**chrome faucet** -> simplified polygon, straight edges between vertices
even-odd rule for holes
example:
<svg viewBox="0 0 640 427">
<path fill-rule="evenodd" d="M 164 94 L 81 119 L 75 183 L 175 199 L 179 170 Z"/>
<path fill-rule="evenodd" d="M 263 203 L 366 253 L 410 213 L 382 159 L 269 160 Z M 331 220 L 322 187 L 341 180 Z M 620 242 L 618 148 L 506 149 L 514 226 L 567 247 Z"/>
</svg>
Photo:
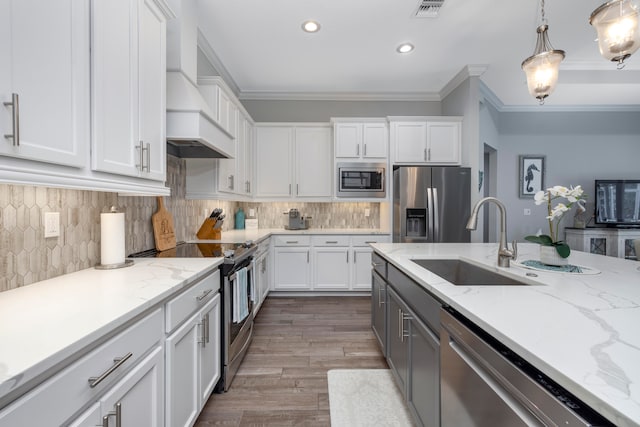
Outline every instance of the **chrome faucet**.
<svg viewBox="0 0 640 427">
<path fill-rule="evenodd" d="M 510 259 L 516 260 L 517 256 L 517 244 L 515 239 L 512 244 L 514 249 L 509 250 L 506 240 L 506 209 L 503 203 L 496 198 L 492 197 L 485 197 L 477 202 L 473 208 L 469 219 L 466 226 L 467 230 L 475 230 L 477 227 L 479 208 L 486 202 L 493 202 L 499 208 L 500 214 L 500 239 L 498 253 L 498 267 L 510 267 Z"/>
</svg>

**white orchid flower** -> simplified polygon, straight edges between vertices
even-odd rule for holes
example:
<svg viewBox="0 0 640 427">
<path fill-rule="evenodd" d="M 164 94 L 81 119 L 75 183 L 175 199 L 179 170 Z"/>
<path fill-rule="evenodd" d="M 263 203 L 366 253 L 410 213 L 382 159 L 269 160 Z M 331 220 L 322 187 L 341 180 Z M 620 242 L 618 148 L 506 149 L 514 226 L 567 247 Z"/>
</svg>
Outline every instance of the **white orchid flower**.
<svg viewBox="0 0 640 427">
<path fill-rule="evenodd" d="M 539 205 L 547 203 L 548 199 L 547 196 L 547 192 L 543 191 L 537 191 L 534 197 L 535 204 L 538 205 Z"/>
</svg>

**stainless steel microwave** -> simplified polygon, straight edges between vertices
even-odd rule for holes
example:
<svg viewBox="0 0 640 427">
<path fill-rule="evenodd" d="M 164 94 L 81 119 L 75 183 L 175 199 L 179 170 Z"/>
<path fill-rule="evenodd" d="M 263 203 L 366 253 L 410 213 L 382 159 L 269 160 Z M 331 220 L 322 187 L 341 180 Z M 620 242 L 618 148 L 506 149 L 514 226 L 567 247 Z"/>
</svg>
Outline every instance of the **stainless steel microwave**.
<svg viewBox="0 0 640 427">
<path fill-rule="evenodd" d="M 385 177 L 386 165 L 383 163 L 337 163 L 337 197 L 354 198 L 386 198 L 386 183 Z"/>
</svg>

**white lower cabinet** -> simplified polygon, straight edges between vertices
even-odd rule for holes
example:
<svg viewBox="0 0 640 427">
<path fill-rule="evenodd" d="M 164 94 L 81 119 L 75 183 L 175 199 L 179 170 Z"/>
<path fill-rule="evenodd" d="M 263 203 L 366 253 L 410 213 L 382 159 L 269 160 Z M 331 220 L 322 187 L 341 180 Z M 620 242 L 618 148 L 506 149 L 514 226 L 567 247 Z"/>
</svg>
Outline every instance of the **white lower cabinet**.
<svg viewBox="0 0 640 427">
<path fill-rule="evenodd" d="M 96 403 L 69 425 L 73 427 L 114 426 L 119 427 L 154 427 L 164 425 L 164 359 L 162 346 L 157 346 L 142 362 L 115 385 Z"/>
<path fill-rule="evenodd" d="M 126 419 L 149 419 L 160 424 L 134 423 L 122 424 L 120 426 L 163 425 L 162 414 L 158 415 L 154 408 L 162 408 L 164 384 L 164 359 L 162 355 L 162 338 L 163 310 L 159 308 L 132 324 L 101 345 L 95 348 L 0 411 L 0 427 L 51 425 L 67 425 L 72 417 L 85 406 L 90 408 L 77 420 L 71 420 L 78 425 L 102 425 L 101 419 L 90 418 L 98 403 L 100 408 L 100 412 L 105 414 L 116 409 L 104 409 L 120 402 L 123 410 L 127 411 Z M 88 424 L 81 424 L 82 420 L 87 420 Z M 159 357 L 154 356 L 159 352 Z"/>
<path fill-rule="evenodd" d="M 270 265 L 271 257 L 269 248 L 270 246 L 270 239 L 266 239 L 258 244 L 258 250 L 255 259 L 255 276 L 255 288 L 256 294 L 253 310 L 254 318 L 258 313 L 262 304 L 268 295 L 270 288 L 270 280 L 271 270 Z"/>
<path fill-rule="evenodd" d="M 371 251 L 370 243 L 383 242 L 389 242 L 389 235 L 317 235 L 313 236 L 301 235 L 274 236 L 274 281 L 272 289 L 278 291 L 371 291 Z"/>
<path fill-rule="evenodd" d="M 220 373 L 220 293 L 208 302 L 166 339 L 166 420 L 168 426 L 189 426 L 193 425 L 219 378 Z"/>
</svg>

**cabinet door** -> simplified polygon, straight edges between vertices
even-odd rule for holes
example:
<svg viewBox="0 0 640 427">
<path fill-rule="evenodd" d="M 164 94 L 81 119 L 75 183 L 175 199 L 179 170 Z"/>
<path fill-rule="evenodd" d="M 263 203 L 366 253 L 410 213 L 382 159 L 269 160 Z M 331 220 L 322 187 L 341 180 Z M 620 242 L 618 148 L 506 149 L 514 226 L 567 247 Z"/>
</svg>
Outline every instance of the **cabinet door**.
<svg viewBox="0 0 640 427">
<path fill-rule="evenodd" d="M 310 250 L 306 247 L 277 247 L 274 252 L 275 256 L 274 279 L 274 290 L 307 290 L 311 289 L 310 280 Z"/>
<path fill-rule="evenodd" d="M 416 163 L 422 163 L 427 161 L 427 151 L 426 147 L 427 141 L 427 126 L 426 122 L 398 122 L 392 124 L 395 152 L 395 162 Z"/>
<path fill-rule="evenodd" d="M 140 145 L 145 143 L 139 139 L 138 118 L 139 111 L 138 64 L 138 23 L 137 2 L 128 0 L 97 0 L 92 2 L 92 53 L 91 57 L 92 73 L 92 168 L 95 170 L 137 177 L 141 171 L 145 154 Z"/>
<path fill-rule="evenodd" d="M 221 327 L 220 294 L 218 294 L 200 310 L 200 324 L 205 325 L 203 331 L 201 331 L 202 337 L 200 345 L 200 372 L 199 403 L 200 409 L 206 403 L 220 377 L 221 361 L 221 339 L 220 335 Z"/>
<path fill-rule="evenodd" d="M 370 159 L 386 159 L 388 150 L 388 136 L 387 125 L 384 123 L 363 123 L 363 146 L 362 150 L 363 158 Z"/>
<path fill-rule="evenodd" d="M 117 414 L 119 412 L 122 426 L 154 427 L 164 425 L 164 360 L 162 346 L 155 349 L 137 366 L 130 372 L 101 399 L 101 416 L 109 418 L 109 426 L 115 426 Z"/>
<path fill-rule="evenodd" d="M 256 127 L 256 197 L 291 197 L 292 191 L 292 159 L 293 137 L 293 129 L 289 127 Z"/>
<path fill-rule="evenodd" d="M 427 122 L 427 160 L 432 163 L 445 164 L 460 164 L 461 129 L 461 122 Z"/>
<path fill-rule="evenodd" d="M 425 325 L 417 319 L 412 319 L 409 323 L 411 337 L 409 363 L 409 379 L 407 401 L 410 409 L 425 427 L 436 427 L 440 425 L 440 351 L 439 338 Z"/>
<path fill-rule="evenodd" d="M 200 412 L 198 387 L 199 383 L 199 374 L 198 343 L 200 336 L 200 316 L 197 314 L 192 317 L 167 339 L 165 344 L 166 358 L 166 415 L 167 425 L 176 426 L 192 426 Z"/>
<path fill-rule="evenodd" d="M 166 127 L 165 123 L 166 105 L 166 18 L 152 0 L 138 0 L 139 6 L 139 21 L 138 35 L 139 39 L 138 60 L 139 106 L 139 140 L 143 142 L 145 147 L 142 176 L 146 178 L 165 182 L 166 176 Z"/>
<path fill-rule="evenodd" d="M 353 247 L 352 273 L 351 284 L 351 289 L 356 290 L 371 290 L 371 259 L 372 249 L 369 247 Z"/>
<path fill-rule="evenodd" d="M 301 127 L 295 129 L 295 169 L 296 181 L 294 197 L 331 197 L 332 189 L 332 171 L 333 159 L 331 153 L 331 129 L 327 127 Z"/>
<path fill-rule="evenodd" d="M 313 290 L 349 290 L 349 275 L 350 271 L 349 266 L 349 248 L 345 247 L 317 247 L 313 249 L 313 278 Z"/>
<path fill-rule="evenodd" d="M 246 120 L 245 126 L 245 139 L 244 144 L 245 148 L 244 161 L 244 183 L 243 190 L 245 195 L 250 196 L 253 194 L 254 162 L 255 149 L 254 138 L 254 126 L 250 121 Z"/>
<path fill-rule="evenodd" d="M 238 179 L 238 162 L 243 155 L 244 147 L 242 147 L 244 140 L 242 133 L 239 131 L 234 142 L 234 158 L 230 159 L 218 159 L 218 191 L 226 193 L 236 193 L 240 182 Z"/>
<path fill-rule="evenodd" d="M 349 158 L 356 159 L 361 156 L 362 128 L 362 123 L 337 123 L 335 127 L 336 136 L 335 134 L 335 158 Z"/>
<path fill-rule="evenodd" d="M 381 346 L 384 357 L 387 357 L 387 337 L 388 333 L 386 325 L 387 315 L 387 288 L 385 280 L 375 272 L 371 272 L 372 304 L 371 310 L 372 322 L 372 329 Z"/>
<path fill-rule="evenodd" d="M 393 374 L 403 395 L 406 396 L 408 367 L 408 335 L 406 326 L 405 315 L 407 311 L 399 296 L 387 285 L 387 300 L 388 304 L 387 321 L 387 360 Z"/>
<path fill-rule="evenodd" d="M 5 0 L 0 3 L 0 102 L 11 102 L 13 93 L 18 95 L 19 141 L 4 137 L 14 134 L 13 117 L 13 107 L 0 105 L 0 155 L 16 157 L 76 167 L 86 166 L 87 142 L 90 136 L 89 93 L 90 54 L 89 47 L 89 0 L 65 0 L 53 1 L 31 0 Z"/>
</svg>

